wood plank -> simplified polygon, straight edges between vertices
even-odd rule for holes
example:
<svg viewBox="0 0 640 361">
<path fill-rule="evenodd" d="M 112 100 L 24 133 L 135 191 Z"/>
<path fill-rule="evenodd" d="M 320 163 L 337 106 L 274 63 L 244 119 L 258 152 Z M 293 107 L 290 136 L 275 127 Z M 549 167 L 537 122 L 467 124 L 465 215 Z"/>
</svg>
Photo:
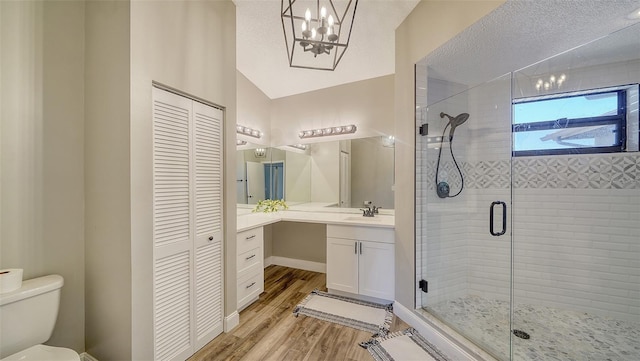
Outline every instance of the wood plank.
<svg viewBox="0 0 640 361">
<path fill-rule="evenodd" d="M 265 290 L 260 296 L 258 300 L 240 313 L 240 325 L 229 333 L 225 333 L 217 337 L 191 357 L 188 361 L 229 361 L 233 360 L 244 361 L 279 361 L 292 360 L 325 361 L 346 360 L 352 361 L 373 360 L 367 350 L 359 346 L 359 342 L 371 339 L 371 333 L 304 316 L 295 317 L 292 312 L 294 307 L 306 297 L 314 289 L 326 291 L 326 279 L 325 274 L 272 265 L 265 269 Z M 394 315 L 391 332 L 404 329 L 409 326 Z"/>
</svg>

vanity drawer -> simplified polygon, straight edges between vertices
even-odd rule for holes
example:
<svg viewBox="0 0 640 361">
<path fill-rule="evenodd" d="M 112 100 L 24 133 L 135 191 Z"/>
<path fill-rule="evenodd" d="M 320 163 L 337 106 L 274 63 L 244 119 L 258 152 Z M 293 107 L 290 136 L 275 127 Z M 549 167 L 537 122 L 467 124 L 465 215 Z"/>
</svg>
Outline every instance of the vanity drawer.
<svg viewBox="0 0 640 361">
<path fill-rule="evenodd" d="M 241 254 L 245 252 L 249 251 L 257 247 L 261 247 L 263 243 L 263 227 L 260 227 L 237 233 L 237 254 Z"/>
<path fill-rule="evenodd" d="M 238 276 L 242 272 L 255 265 L 260 266 L 261 262 L 264 257 L 263 254 L 262 247 L 259 246 L 248 251 L 240 254 L 237 257 L 237 268 Z"/>
<path fill-rule="evenodd" d="M 263 281 L 264 274 L 263 272 L 259 272 L 255 274 L 247 274 L 246 276 L 239 278 L 237 286 L 237 291 L 238 309 L 242 309 L 247 303 L 257 297 L 263 292 L 264 288 L 264 279 Z"/>
</svg>

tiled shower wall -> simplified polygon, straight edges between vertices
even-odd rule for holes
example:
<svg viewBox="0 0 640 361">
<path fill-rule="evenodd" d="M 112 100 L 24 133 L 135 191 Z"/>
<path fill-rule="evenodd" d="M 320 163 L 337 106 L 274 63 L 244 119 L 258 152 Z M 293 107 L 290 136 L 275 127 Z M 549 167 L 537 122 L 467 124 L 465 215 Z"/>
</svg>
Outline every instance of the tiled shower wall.
<svg viewBox="0 0 640 361">
<path fill-rule="evenodd" d="M 506 78 L 468 90 L 462 98 L 454 97 L 429 107 L 417 109 L 416 117 L 418 125 L 428 121 L 431 135 L 441 135 L 443 125 L 436 115 L 443 110 L 454 116 L 466 111 L 472 116 L 456 132 L 453 151 L 464 172 L 465 189 L 458 198 L 439 199 L 435 193 L 435 165 L 438 150 L 424 137 L 417 136 L 417 210 L 416 219 L 417 275 L 429 280 L 429 291 L 423 304 L 421 292 L 417 293 L 417 305 L 425 305 L 474 293 L 488 298 L 509 299 L 511 262 L 511 242 L 508 234 L 502 237 L 492 237 L 488 231 L 489 205 L 496 200 L 506 201 L 509 206 L 508 230 L 513 233 L 513 264 L 514 300 L 516 304 L 541 304 L 546 306 L 579 310 L 622 319 L 640 321 L 640 170 L 640 153 L 523 157 L 510 160 L 510 83 Z M 449 154 L 449 145 L 445 143 L 442 150 L 441 174 L 447 177 L 453 192 L 457 192 L 461 183 Z"/>
</svg>

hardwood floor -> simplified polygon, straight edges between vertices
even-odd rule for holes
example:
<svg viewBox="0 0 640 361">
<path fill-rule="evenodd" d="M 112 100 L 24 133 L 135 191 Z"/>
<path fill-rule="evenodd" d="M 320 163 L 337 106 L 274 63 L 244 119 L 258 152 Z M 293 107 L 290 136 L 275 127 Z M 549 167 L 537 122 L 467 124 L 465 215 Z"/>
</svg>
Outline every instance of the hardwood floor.
<svg viewBox="0 0 640 361">
<path fill-rule="evenodd" d="M 192 356 L 189 361 L 231 360 L 254 361 L 260 360 L 279 361 L 291 360 L 300 361 L 313 361 L 324 360 L 331 361 L 346 360 L 350 361 L 373 360 L 367 351 L 357 344 L 371 338 L 371 333 L 304 316 L 295 317 L 292 313 L 295 306 L 300 302 L 315 288 L 326 291 L 325 274 L 277 266 L 270 266 L 265 269 L 265 290 L 257 301 L 240 313 L 240 325 L 229 333 L 223 333 Z M 405 328 L 409 326 L 395 316 L 391 332 Z"/>
</svg>

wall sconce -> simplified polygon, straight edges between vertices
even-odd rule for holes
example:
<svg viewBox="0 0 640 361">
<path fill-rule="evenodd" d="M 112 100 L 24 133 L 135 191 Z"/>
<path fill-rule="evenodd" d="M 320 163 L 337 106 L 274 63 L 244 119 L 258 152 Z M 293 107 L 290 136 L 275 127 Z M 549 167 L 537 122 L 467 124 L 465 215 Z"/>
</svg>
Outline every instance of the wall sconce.
<svg viewBox="0 0 640 361">
<path fill-rule="evenodd" d="M 326 128 L 310 130 L 306 130 L 302 131 L 298 134 L 301 139 L 308 138 L 327 136 L 340 135 L 347 134 L 351 134 L 356 132 L 357 128 L 355 125 L 347 125 L 343 126 L 331 127 Z"/>
<path fill-rule="evenodd" d="M 296 144 L 294 145 L 288 145 L 289 147 L 304 151 L 307 150 L 308 146 L 304 144 Z"/>
<path fill-rule="evenodd" d="M 258 130 L 250 128 L 245 126 L 239 125 L 237 125 L 237 133 L 249 136 L 260 139 L 262 135 L 262 132 Z"/>
<path fill-rule="evenodd" d="M 264 148 L 257 148 L 254 150 L 254 154 L 256 158 L 264 158 L 266 155 L 266 149 Z"/>
<path fill-rule="evenodd" d="M 242 146 L 247 144 L 247 141 L 237 139 L 236 141 L 236 145 L 238 146 Z"/>
</svg>

